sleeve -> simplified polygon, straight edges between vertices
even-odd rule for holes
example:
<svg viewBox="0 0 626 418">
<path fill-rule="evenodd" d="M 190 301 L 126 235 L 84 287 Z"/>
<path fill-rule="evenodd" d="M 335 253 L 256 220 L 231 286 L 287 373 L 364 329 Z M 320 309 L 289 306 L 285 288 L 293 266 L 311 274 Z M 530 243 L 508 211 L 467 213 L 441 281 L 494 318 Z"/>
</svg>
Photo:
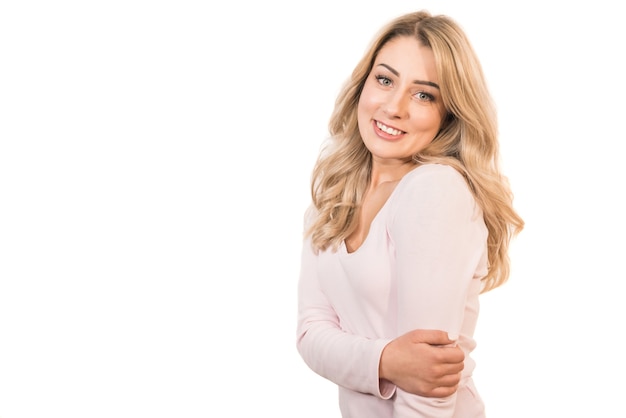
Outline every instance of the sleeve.
<svg viewBox="0 0 626 418">
<path fill-rule="evenodd" d="M 389 233 L 395 247 L 398 308 L 397 321 L 399 335 L 414 329 L 440 329 L 454 335 L 460 335 L 463 322 L 468 291 L 475 277 L 476 268 L 482 258 L 486 244 L 487 233 L 482 214 L 462 176 L 452 166 L 436 165 L 411 176 L 396 207 L 389 228 Z M 444 398 L 427 398 L 407 393 L 398 388 L 394 405 L 394 418 L 412 417 L 417 416 L 439 418 L 453 416 L 457 394 Z"/>
<path fill-rule="evenodd" d="M 383 348 L 390 341 L 385 339 L 374 340 L 347 333 L 341 329 L 339 318 L 321 288 L 317 272 L 317 256 L 313 251 L 309 240 L 305 240 L 302 251 L 301 269 L 298 290 L 297 348 L 304 361 L 313 371 L 340 386 L 359 392 L 371 394 L 380 398 L 387 399 L 393 395 L 396 386 L 384 381 L 379 382 L 379 361 Z"/>
</svg>

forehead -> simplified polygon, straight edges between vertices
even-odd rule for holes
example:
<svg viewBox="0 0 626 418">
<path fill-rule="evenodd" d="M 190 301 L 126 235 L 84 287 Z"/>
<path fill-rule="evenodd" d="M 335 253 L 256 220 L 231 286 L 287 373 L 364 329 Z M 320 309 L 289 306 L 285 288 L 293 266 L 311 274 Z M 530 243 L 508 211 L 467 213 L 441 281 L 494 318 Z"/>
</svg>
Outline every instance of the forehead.
<svg viewBox="0 0 626 418">
<path fill-rule="evenodd" d="M 417 39 L 407 36 L 401 36 L 392 39 L 383 45 L 379 51 L 374 62 L 374 66 L 385 64 L 391 66 L 403 76 L 410 77 L 418 77 L 430 81 L 437 82 L 438 79 L 435 60 L 432 49 L 421 44 Z"/>
</svg>

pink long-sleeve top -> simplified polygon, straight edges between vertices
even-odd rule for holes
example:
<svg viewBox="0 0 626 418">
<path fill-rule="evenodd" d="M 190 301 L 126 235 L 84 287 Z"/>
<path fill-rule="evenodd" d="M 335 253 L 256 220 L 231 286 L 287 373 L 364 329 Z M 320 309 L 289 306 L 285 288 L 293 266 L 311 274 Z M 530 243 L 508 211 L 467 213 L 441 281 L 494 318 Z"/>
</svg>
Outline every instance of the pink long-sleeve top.
<svg viewBox="0 0 626 418">
<path fill-rule="evenodd" d="M 339 407 L 344 418 L 464 417 L 484 417 L 484 407 L 471 379 L 475 364 L 470 355 L 476 344 L 473 338 L 479 310 L 480 279 L 487 273 L 487 231 L 481 211 L 462 176 L 449 165 L 430 164 L 417 167 L 403 177 L 373 220 L 367 238 L 355 252 L 348 252 L 343 243 L 337 251 L 329 250 L 314 253 L 308 238 L 304 241 L 298 290 L 297 348 L 305 362 L 313 371 L 337 384 L 339 389 Z M 448 398 L 428 398 L 410 394 L 378 376 L 380 357 L 383 349 L 392 339 L 414 329 L 439 329 L 460 337 L 457 342 L 467 355 L 458 392 Z"/>
</svg>

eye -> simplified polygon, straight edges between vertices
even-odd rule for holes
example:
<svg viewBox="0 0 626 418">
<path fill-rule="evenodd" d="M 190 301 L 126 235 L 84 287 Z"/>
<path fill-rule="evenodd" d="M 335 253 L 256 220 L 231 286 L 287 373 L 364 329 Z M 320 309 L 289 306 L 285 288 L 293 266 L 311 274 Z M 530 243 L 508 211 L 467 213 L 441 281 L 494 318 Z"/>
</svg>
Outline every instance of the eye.
<svg viewBox="0 0 626 418">
<path fill-rule="evenodd" d="M 414 96 L 420 101 L 432 101 L 434 100 L 434 96 L 428 93 L 421 91 L 414 94 Z"/>
<path fill-rule="evenodd" d="M 375 77 L 379 84 L 383 86 L 388 87 L 392 85 L 392 81 L 388 77 L 380 75 L 376 76 Z"/>
</svg>

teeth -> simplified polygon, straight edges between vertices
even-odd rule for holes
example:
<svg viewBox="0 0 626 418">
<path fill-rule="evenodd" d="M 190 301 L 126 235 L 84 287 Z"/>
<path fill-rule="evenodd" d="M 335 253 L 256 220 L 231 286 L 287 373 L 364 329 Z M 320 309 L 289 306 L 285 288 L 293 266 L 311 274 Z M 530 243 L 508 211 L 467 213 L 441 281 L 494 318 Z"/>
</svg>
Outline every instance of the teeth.
<svg viewBox="0 0 626 418">
<path fill-rule="evenodd" d="M 387 126 L 377 121 L 376 124 L 378 128 L 384 132 L 389 134 L 392 135 L 399 135 L 403 133 L 403 131 L 397 130 Z"/>
</svg>

